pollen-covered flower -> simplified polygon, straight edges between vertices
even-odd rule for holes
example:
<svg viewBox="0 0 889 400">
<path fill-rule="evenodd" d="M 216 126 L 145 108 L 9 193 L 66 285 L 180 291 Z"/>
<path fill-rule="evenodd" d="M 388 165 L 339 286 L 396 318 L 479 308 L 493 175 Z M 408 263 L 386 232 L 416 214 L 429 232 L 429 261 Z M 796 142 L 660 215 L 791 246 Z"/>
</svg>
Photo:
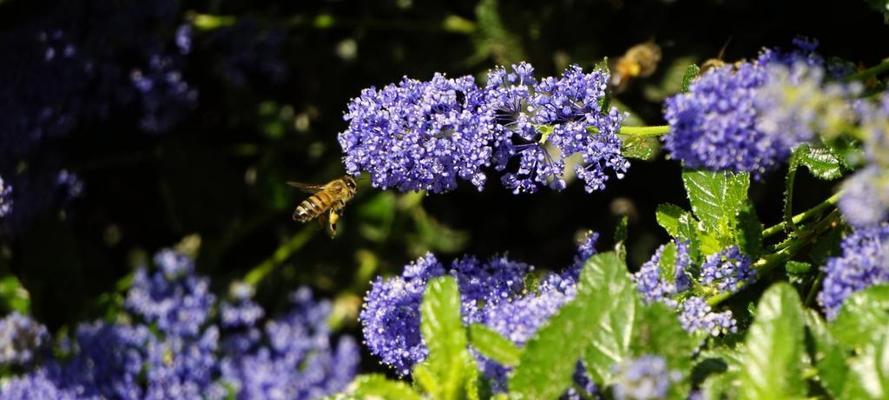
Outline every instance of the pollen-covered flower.
<svg viewBox="0 0 889 400">
<path fill-rule="evenodd" d="M 829 258 L 823 269 L 825 276 L 822 289 L 818 296 L 818 300 L 829 318 L 834 318 L 846 298 L 855 292 L 862 290 L 873 285 L 889 282 L 889 225 L 884 224 L 876 227 L 858 228 L 845 238 L 842 243 L 842 256 Z"/>
<path fill-rule="evenodd" d="M 769 103 L 777 99 L 764 99 L 759 95 L 769 83 L 776 79 L 778 86 L 786 76 L 781 68 L 769 69 L 777 65 L 790 66 L 802 63 L 811 68 L 822 64 L 820 57 L 813 55 L 811 46 L 799 41 L 804 47 L 787 53 L 775 50 L 765 50 L 757 60 L 713 69 L 700 76 L 691 84 L 687 93 L 682 93 L 669 98 L 665 101 L 665 118 L 670 126 L 670 134 L 664 137 L 664 144 L 671 157 L 681 161 L 689 168 L 751 172 L 757 178 L 776 167 L 788 158 L 793 147 L 810 137 L 810 130 L 799 127 L 800 122 L 793 119 L 802 118 L 806 124 L 805 116 L 767 115 L 763 118 Z M 786 123 L 794 123 L 794 130 L 777 132 Z"/>
<path fill-rule="evenodd" d="M 343 160 L 348 174 L 357 175 L 364 171 L 368 172 L 375 187 L 397 189 L 401 191 L 424 190 L 436 193 L 446 192 L 456 188 L 458 179 L 468 180 L 481 190 L 486 180 L 482 168 L 491 163 L 492 117 L 482 106 L 483 95 L 471 76 L 451 79 L 437 73 L 430 81 L 419 81 L 405 77 L 400 83 L 388 85 L 381 89 L 370 88 L 363 90 L 360 96 L 351 100 L 344 118 L 349 122 L 349 127 L 339 135 L 338 139 L 345 155 Z"/>
</svg>

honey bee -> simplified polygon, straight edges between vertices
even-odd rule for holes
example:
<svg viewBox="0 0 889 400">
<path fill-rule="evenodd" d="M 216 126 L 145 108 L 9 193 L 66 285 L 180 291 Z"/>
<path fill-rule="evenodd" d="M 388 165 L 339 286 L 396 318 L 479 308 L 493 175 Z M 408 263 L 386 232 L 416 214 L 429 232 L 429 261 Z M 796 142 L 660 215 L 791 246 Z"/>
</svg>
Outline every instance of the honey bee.
<svg viewBox="0 0 889 400">
<path fill-rule="evenodd" d="M 711 58 L 705 61 L 701 66 L 699 74 L 702 74 L 712 69 L 723 67 L 728 64 L 723 60 L 723 58 L 726 50 L 731 42 L 732 38 L 730 37 L 723 46 L 720 50 L 718 54 L 715 58 Z"/>
<path fill-rule="evenodd" d="M 306 192 L 313 194 L 298 205 L 292 216 L 294 221 L 305 223 L 318 217 L 320 224 L 325 227 L 332 239 L 336 233 L 336 225 L 346 204 L 355 194 L 357 190 L 357 183 L 353 177 L 347 175 L 341 178 L 335 179 L 323 185 L 309 184 L 294 182 L 286 182 L 291 186 Z"/>
<path fill-rule="evenodd" d="M 661 49 L 655 42 L 650 41 L 644 43 L 638 44 L 628 49 L 623 56 L 618 59 L 614 66 L 611 82 L 612 87 L 618 92 L 624 91 L 631 80 L 640 77 L 647 77 L 652 75 L 656 70 L 662 55 Z"/>
</svg>

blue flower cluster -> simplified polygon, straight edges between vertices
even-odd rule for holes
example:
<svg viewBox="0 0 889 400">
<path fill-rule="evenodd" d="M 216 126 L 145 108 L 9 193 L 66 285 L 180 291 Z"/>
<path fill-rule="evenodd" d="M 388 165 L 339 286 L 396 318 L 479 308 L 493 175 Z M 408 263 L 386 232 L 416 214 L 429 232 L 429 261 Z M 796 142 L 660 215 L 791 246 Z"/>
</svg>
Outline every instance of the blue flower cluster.
<svg viewBox="0 0 889 400">
<path fill-rule="evenodd" d="M 686 167 L 749 172 L 758 177 L 775 168 L 788 157 L 793 147 L 803 141 L 811 139 L 811 129 L 782 130 L 784 119 L 794 111 L 789 106 L 784 115 L 764 115 L 776 98 L 758 95 L 773 81 L 780 85 L 789 79 L 781 79 L 781 70 L 771 67 L 800 65 L 820 68 L 825 62 L 813 52 L 815 43 L 796 41 L 798 49 L 788 52 L 773 50 L 764 50 L 758 59 L 751 62 L 739 62 L 734 65 L 715 68 L 706 72 L 691 84 L 688 92 L 668 98 L 665 103 L 665 118 L 670 126 L 670 134 L 664 137 L 664 144 L 671 157 L 682 161 Z"/>
<path fill-rule="evenodd" d="M 485 262 L 469 256 L 454 261 L 447 268 L 430 253 L 406 266 L 402 275 L 388 279 L 378 278 L 367 295 L 360 315 L 365 341 L 371 352 L 401 375 L 408 375 L 414 364 L 423 360 L 429 354 L 420 335 L 420 305 L 423 293 L 429 280 L 446 274 L 455 277 L 460 288 L 464 323 L 482 323 L 497 331 L 518 345 L 522 345 L 535 333 L 539 326 L 575 295 L 575 287 L 583 261 L 594 252 L 593 247 L 598 235 L 590 231 L 581 243 L 576 262 L 560 274 L 550 273 L 542 277 L 536 288 L 528 287 L 526 278 L 535 270 L 533 266 L 496 256 Z M 505 390 L 506 369 L 489 360 L 482 360 L 482 369 L 492 382 L 496 390 Z"/>
<path fill-rule="evenodd" d="M 139 269 L 124 303 L 129 313 L 118 322 L 100 321 L 78 325 L 72 340 L 59 343 L 70 354 L 56 359 L 43 345 L 47 342 L 45 329 L 34 323 L 21 323 L 21 317 L 14 315 L 5 319 L 0 330 L 5 337 L 9 331 L 12 361 L 22 363 L 36 359 L 45 361 L 35 364 L 25 375 L 13 378 L 0 387 L 0 400 L 44 398 L 75 399 L 111 398 L 130 399 L 170 399 L 193 398 L 220 399 L 313 399 L 342 390 L 354 376 L 359 360 L 359 351 L 354 340 L 346 336 L 334 343 L 326 323 L 330 310 L 330 303 L 314 301 L 308 288 L 299 289 L 292 296 L 293 309 L 285 315 L 263 322 L 264 310 L 251 300 L 252 291 L 239 284 L 233 287 L 230 299 L 218 303 L 208 289 L 209 281 L 194 274 L 194 262 L 181 254 L 166 249 L 155 256 L 155 272 Z"/>
<path fill-rule="evenodd" d="M 7 365 L 26 365 L 34 361 L 36 354 L 41 352 L 49 341 L 49 334 L 45 327 L 28 317 L 22 315 L 17 312 L 14 312 L 0 320 L 0 366 Z"/>
<path fill-rule="evenodd" d="M 672 384 L 678 382 L 682 377 L 681 372 L 669 370 L 666 362 L 663 357 L 652 355 L 644 355 L 635 359 L 627 360 L 615 366 L 615 371 L 618 376 L 613 388 L 614 399 L 621 400 L 665 399 Z"/>
<path fill-rule="evenodd" d="M 877 227 L 868 227 L 858 228 L 844 239 L 842 243 L 842 255 L 829 259 L 823 269 L 825 276 L 822 289 L 818 296 L 818 301 L 824 309 L 828 318 L 834 318 L 846 298 L 855 292 L 859 291 L 876 284 L 889 283 L 889 229 L 889 225 L 885 224 Z"/>
<path fill-rule="evenodd" d="M 180 121 L 196 103 L 197 90 L 184 79 L 185 58 L 190 49 L 190 29 L 176 28 L 181 18 L 176 0 L 145 2 L 130 1 L 110 2 L 89 0 L 85 2 L 55 4 L 39 18 L 14 25 L 0 33 L 0 52 L 15 55 L 15 62 L 0 63 L 0 75 L 5 78 L 0 90 L 0 174 L 17 189 L 14 194 L 18 207 L 4 222 L 6 230 L 17 232 L 36 215 L 51 207 L 66 205 L 65 185 L 55 180 L 65 161 L 61 142 L 78 128 L 104 122 L 119 114 L 136 115 L 143 131 L 151 133 L 165 132 Z"/>
<path fill-rule="evenodd" d="M 861 227 L 876 226 L 889 219 L 889 126 L 889 92 L 883 92 L 877 99 L 875 103 L 865 100 L 859 101 L 855 106 L 858 115 L 861 133 L 864 137 L 867 165 L 843 183 L 843 194 L 839 203 L 839 207 L 846 221 L 852 225 Z"/>
<path fill-rule="evenodd" d="M 752 281 L 756 273 L 751 267 L 751 260 L 734 245 L 707 257 L 699 268 L 694 268 L 687 244 L 678 240 L 658 248 L 650 260 L 642 265 L 632 277 L 643 299 L 649 303 L 657 301 L 677 310 L 681 324 L 688 332 L 703 332 L 714 336 L 738 330 L 731 311 L 715 312 L 702 297 L 694 295 L 692 291 L 693 283 L 708 295 L 736 292 L 742 283 Z M 692 271 L 697 271 L 697 276 L 692 275 Z"/>
<path fill-rule="evenodd" d="M 4 217 L 12 211 L 12 192 L 13 188 L 8 184 L 4 182 L 2 177 L 0 177 L 0 218 Z"/>
<path fill-rule="evenodd" d="M 499 67 L 489 72 L 484 87 L 479 87 L 471 76 L 451 79 L 437 73 L 429 82 L 405 78 L 399 84 L 390 84 L 381 89 L 368 88 L 350 102 L 345 118 L 350 126 L 338 136 L 347 172 L 352 175 L 368 172 L 375 187 L 394 188 L 402 191 L 423 190 L 439 193 L 456 189 L 458 179 L 467 180 L 481 190 L 487 181 L 486 168 L 491 167 L 503 172 L 502 183 L 516 193 L 534 192 L 544 185 L 556 190 L 563 190 L 566 159 L 575 153 L 581 159 L 573 172 L 584 182 L 587 191 L 602 190 L 611 170 L 620 179 L 630 165 L 620 152 L 621 142 L 617 134 L 624 116 L 615 109 L 602 110 L 609 75 L 602 71 L 584 72 L 577 66 L 568 67 L 561 76 L 535 79 L 532 65 L 521 63 L 508 68 Z"/>
</svg>

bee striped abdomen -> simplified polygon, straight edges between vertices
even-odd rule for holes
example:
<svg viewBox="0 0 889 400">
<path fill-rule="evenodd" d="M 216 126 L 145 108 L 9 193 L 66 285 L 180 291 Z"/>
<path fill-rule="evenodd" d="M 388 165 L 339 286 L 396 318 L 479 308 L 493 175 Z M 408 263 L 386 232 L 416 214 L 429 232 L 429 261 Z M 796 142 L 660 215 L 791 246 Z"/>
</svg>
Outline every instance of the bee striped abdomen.
<svg viewBox="0 0 889 400">
<path fill-rule="evenodd" d="M 322 213 L 328 210 L 333 202 L 333 199 L 331 195 L 325 191 L 321 191 L 311 196 L 301 203 L 296 209 L 293 215 L 293 219 L 299 222 L 306 222 L 317 217 Z"/>
</svg>

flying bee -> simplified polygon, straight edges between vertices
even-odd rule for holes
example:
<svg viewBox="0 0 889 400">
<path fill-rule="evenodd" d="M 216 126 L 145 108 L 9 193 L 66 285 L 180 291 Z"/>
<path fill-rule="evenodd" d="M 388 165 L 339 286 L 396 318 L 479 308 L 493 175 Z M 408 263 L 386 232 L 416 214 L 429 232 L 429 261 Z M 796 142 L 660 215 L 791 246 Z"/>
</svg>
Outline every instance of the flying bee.
<svg viewBox="0 0 889 400">
<path fill-rule="evenodd" d="M 291 186 L 306 192 L 313 194 L 298 205 L 292 216 L 294 221 L 305 223 L 313 219 L 318 218 L 321 225 L 326 227 L 327 231 L 331 238 L 336 235 L 336 225 L 346 204 L 355 194 L 357 190 L 357 183 L 353 177 L 347 175 L 341 178 L 335 179 L 323 185 L 309 184 L 294 182 L 286 182 Z"/>
<path fill-rule="evenodd" d="M 661 59 L 662 53 L 660 47 L 652 41 L 638 44 L 628 49 L 623 56 L 618 59 L 614 66 L 611 81 L 611 86 L 618 92 L 625 90 L 630 81 L 635 78 L 651 76 L 655 71 Z"/>
</svg>

